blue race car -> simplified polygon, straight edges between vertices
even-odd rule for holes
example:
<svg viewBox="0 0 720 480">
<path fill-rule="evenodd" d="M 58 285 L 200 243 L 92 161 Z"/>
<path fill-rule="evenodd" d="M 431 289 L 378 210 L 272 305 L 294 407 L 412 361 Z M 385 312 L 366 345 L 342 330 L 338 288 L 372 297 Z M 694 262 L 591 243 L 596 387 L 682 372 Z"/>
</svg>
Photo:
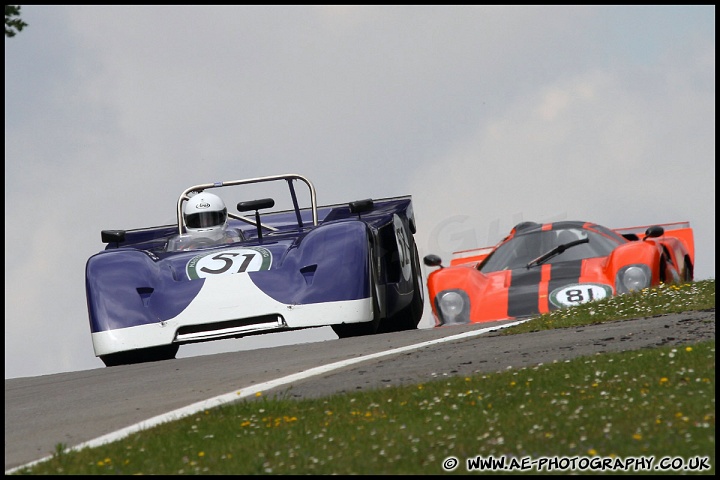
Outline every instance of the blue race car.
<svg viewBox="0 0 720 480">
<path fill-rule="evenodd" d="M 423 312 L 424 296 L 419 256 L 414 239 L 416 229 L 411 196 L 364 200 L 318 207 L 314 185 L 307 179 L 295 173 L 257 178 L 196 185 L 184 190 L 177 202 L 177 224 L 130 230 L 102 230 L 101 237 L 107 248 L 89 258 L 86 267 L 86 293 L 94 353 L 108 366 L 174 359 L 181 344 L 330 325 L 339 338 L 416 329 Z M 236 203 L 238 214 L 228 212 L 223 197 Z M 273 185 L 273 196 L 266 196 Z"/>
</svg>

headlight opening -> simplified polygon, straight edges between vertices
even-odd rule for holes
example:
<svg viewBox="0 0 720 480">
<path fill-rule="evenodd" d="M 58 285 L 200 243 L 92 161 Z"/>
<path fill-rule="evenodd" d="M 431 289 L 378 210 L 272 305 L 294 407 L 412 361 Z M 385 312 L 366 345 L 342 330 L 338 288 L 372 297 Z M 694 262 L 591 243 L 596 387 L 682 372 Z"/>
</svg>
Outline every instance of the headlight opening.
<svg viewBox="0 0 720 480">
<path fill-rule="evenodd" d="M 436 309 L 442 325 L 457 324 L 466 324 L 470 322 L 469 314 L 470 312 L 470 301 L 467 293 L 462 290 L 457 289 L 441 291 L 436 297 Z"/>
<path fill-rule="evenodd" d="M 644 264 L 636 264 L 624 267 L 618 272 L 616 280 L 616 290 L 618 294 L 628 293 L 632 291 L 639 291 L 650 286 L 651 280 L 651 275 L 650 268 Z"/>
</svg>

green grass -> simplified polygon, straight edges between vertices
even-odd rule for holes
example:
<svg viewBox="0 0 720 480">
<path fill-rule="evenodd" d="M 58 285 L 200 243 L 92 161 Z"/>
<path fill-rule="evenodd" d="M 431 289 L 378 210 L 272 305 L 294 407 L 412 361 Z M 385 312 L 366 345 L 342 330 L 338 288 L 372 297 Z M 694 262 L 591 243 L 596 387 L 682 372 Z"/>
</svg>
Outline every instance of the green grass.
<svg viewBox="0 0 720 480">
<path fill-rule="evenodd" d="M 715 308 L 715 279 L 681 284 L 663 284 L 658 287 L 624 295 L 611 297 L 595 302 L 582 304 L 572 308 L 557 310 L 516 326 L 501 331 L 504 335 L 594 324 L 610 321 L 652 316 L 671 313 L 678 313 L 691 310 L 703 310 Z"/>
<path fill-rule="evenodd" d="M 598 355 L 522 369 L 439 380 L 417 385 L 331 396 L 317 400 L 295 400 L 262 397 L 220 407 L 134 434 L 115 443 L 76 452 L 59 445 L 52 459 L 16 473 L 29 474 L 447 474 L 442 465 L 451 455 L 460 461 L 452 473 L 468 474 L 467 461 L 480 457 L 530 462 L 553 459 L 615 462 L 654 457 L 656 466 L 664 456 L 681 463 L 701 459 L 711 469 L 682 472 L 628 469 L 627 474 L 682 473 L 715 474 L 715 340 L 686 345 Z M 510 334 L 715 307 L 715 281 L 707 280 L 676 286 L 667 286 L 558 311 L 504 331 Z M 541 471 L 541 473 L 623 473 L 611 470 L 576 470 Z M 534 473 L 517 469 L 509 473 Z"/>
</svg>

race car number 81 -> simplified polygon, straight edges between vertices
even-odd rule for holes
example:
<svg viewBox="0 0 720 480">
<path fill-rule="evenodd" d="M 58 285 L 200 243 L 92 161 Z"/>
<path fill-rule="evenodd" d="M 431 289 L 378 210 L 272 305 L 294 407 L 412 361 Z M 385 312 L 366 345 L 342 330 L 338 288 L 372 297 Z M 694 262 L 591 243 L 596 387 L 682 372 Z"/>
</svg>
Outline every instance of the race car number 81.
<svg viewBox="0 0 720 480">
<path fill-rule="evenodd" d="M 564 307 L 577 305 L 588 302 L 605 298 L 612 295 L 612 289 L 609 285 L 585 283 L 586 284 L 579 284 L 567 285 L 563 287 L 555 289 L 550 295 L 550 300 L 556 307 Z"/>
<path fill-rule="evenodd" d="M 186 272 L 189 279 L 196 279 L 205 278 L 212 275 L 220 275 L 241 273 L 264 270 L 268 270 L 272 262 L 272 255 L 270 251 L 261 247 L 247 247 L 243 248 L 226 249 L 221 251 L 214 251 L 193 257 L 188 263 L 186 267 Z"/>
</svg>

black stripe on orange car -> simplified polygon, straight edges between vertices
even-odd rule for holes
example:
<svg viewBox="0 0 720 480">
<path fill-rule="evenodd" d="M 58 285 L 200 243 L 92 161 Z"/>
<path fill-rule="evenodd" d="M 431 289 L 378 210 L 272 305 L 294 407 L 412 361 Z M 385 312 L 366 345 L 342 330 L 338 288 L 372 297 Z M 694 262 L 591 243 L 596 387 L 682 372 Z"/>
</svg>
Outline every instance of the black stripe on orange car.
<svg viewBox="0 0 720 480">
<path fill-rule="evenodd" d="M 548 288 L 548 292 L 553 292 L 556 288 L 575 283 L 579 283 L 582 269 L 583 260 L 576 260 L 574 261 L 568 261 L 553 265 L 552 266 L 551 274 Z M 555 310 L 560 308 L 551 303 L 546 296 L 545 301 L 548 306 L 549 310 Z"/>
<path fill-rule="evenodd" d="M 541 268 L 532 268 L 528 270 L 523 269 L 515 270 L 511 276 L 510 283 L 508 290 L 508 317 L 521 317 L 531 315 L 535 315 L 539 313 L 538 305 L 539 287 L 542 277 Z"/>
<path fill-rule="evenodd" d="M 549 293 L 562 286 L 579 282 L 582 268 L 582 260 L 564 262 L 557 264 L 546 264 L 526 270 L 520 269 L 513 272 L 508 290 L 508 316 L 514 318 L 542 314 L 558 308 L 549 301 Z"/>
</svg>

